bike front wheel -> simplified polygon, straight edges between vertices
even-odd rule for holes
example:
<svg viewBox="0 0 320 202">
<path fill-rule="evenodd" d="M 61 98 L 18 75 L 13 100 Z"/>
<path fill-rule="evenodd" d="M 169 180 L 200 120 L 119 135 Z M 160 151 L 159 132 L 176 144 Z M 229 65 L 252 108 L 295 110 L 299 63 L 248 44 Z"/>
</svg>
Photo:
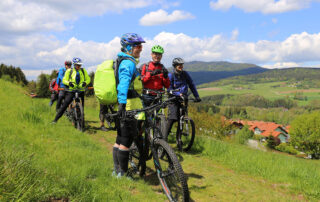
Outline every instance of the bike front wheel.
<svg viewBox="0 0 320 202">
<path fill-rule="evenodd" d="M 167 142 L 161 139 L 155 139 L 153 143 L 154 143 L 154 163 L 156 170 L 157 176 L 159 180 L 164 192 L 170 201 L 189 201 L 189 192 L 188 188 L 187 179 L 175 153 L 174 152 Z M 159 154 L 159 149 L 161 152 L 161 157 Z"/>
<path fill-rule="evenodd" d="M 83 108 L 81 104 L 82 103 L 77 103 L 75 109 L 75 113 L 76 117 L 75 118 L 75 126 L 78 130 L 83 131 L 84 131 L 84 113 Z"/>
</svg>

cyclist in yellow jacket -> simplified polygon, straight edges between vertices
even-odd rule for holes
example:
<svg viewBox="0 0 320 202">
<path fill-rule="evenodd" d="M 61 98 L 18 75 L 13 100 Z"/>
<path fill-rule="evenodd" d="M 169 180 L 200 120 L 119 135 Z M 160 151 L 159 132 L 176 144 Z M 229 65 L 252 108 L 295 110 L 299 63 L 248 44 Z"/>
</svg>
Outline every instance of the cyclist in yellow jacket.
<svg viewBox="0 0 320 202">
<path fill-rule="evenodd" d="M 63 114 L 69 105 L 72 101 L 75 93 L 74 94 L 73 90 L 78 90 L 82 92 L 79 94 L 79 98 L 80 96 L 82 103 L 83 108 L 84 106 L 84 92 L 86 87 L 90 82 L 90 78 L 87 72 L 84 68 L 81 68 L 82 63 L 83 64 L 81 59 L 79 58 L 73 58 L 73 61 L 74 67 L 72 70 L 71 68 L 66 71 L 62 81 L 64 85 L 68 86 L 67 92 L 66 95 L 64 102 L 62 106 L 57 113 L 53 123 L 56 123 Z"/>
</svg>

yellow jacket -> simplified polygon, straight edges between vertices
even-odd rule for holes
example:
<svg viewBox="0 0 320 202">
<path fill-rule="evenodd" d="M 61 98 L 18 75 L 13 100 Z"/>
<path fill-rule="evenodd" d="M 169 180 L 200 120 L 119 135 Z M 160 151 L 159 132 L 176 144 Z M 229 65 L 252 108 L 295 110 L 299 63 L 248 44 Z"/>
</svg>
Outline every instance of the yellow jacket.
<svg viewBox="0 0 320 202">
<path fill-rule="evenodd" d="M 65 85 L 69 86 L 69 91 L 76 90 L 84 91 L 85 89 L 85 87 L 82 87 L 83 82 L 87 83 L 85 84 L 87 85 L 89 84 L 91 80 L 87 72 L 84 68 L 80 68 L 78 71 L 80 76 L 80 81 L 78 85 L 76 83 L 76 77 L 77 71 L 75 68 L 71 69 L 71 68 L 66 71 L 62 81 Z M 69 84 L 69 82 L 72 82 L 74 85 L 74 87 L 70 87 Z M 72 70 L 72 74 L 71 72 Z"/>
</svg>

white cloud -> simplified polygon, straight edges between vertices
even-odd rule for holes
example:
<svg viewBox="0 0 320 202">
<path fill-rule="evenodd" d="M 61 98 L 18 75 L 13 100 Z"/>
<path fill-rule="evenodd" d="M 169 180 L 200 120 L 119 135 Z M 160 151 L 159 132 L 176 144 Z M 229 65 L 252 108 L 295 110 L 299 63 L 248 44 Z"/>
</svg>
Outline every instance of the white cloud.
<svg viewBox="0 0 320 202">
<path fill-rule="evenodd" d="M 237 29 L 233 30 L 232 33 L 231 40 L 237 40 L 239 34 L 239 30 Z"/>
<path fill-rule="evenodd" d="M 239 31 L 234 30 L 229 39 L 221 34 L 205 38 L 192 37 L 182 33 L 174 34 L 176 33 L 161 32 L 153 38 L 145 38 L 146 42 L 144 45 L 140 60 L 142 62 L 146 62 L 151 59 L 150 54 L 151 47 L 156 44 L 163 46 L 165 51 L 162 61 L 167 67 L 171 67 L 171 62 L 174 57 L 182 57 L 187 61 L 225 61 L 253 63 L 270 68 L 281 68 L 293 66 L 308 66 L 308 64 L 320 64 L 320 33 L 312 34 L 304 32 L 298 34 L 294 34 L 282 41 L 272 41 L 262 40 L 254 42 L 237 41 L 234 36 L 239 34 Z M 64 61 L 76 56 L 83 59 L 85 68 L 92 70 L 103 61 L 107 59 L 114 59 L 120 50 L 120 38 L 116 37 L 108 42 L 104 43 L 100 43 L 92 41 L 83 41 L 73 37 L 66 42 L 60 41 L 53 37 L 49 37 L 41 35 L 34 35 L 30 36 L 21 36 L 11 43 L 6 45 L 0 45 L 0 63 L 17 66 L 19 66 L 24 70 L 39 70 L 50 70 L 63 66 Z M 32 71 L 33 74 L 37 72 Z"/>
<path fill-rule="evenodd" d="M 187 12 L 179 10 L 176 10 L 174 11 L 170 14 L 168 14 L 165 10 L 159 9 L 159 10 L 151 12 L 143 16 L 140 20 L 140 25 L 147 26 L 151 26 L 167 24 L 182 20 L 190 19 L 194 19 L 195 17 L 191 14 Z"/>
<path fill-rule="evenodd" d="M 306 8 L 310 5 L 312 1 L 320 1 L 318 0 L 215 0 L 210 2 L 210 7 L 215 10 L 227 10 L 231 8 L 232 7 L 236 7 L 241 9 L 245 11 L 246 12 L 261 12 L 266 14 L 277 13 L 281 13 L 290 11 L 299 10 L 305 8 Z"/>
<path fill-rule="evenodd" d="M 94 16 L 101 15 L 107 12 L 120 12 L 126 9 L 145 7 L 154 3 L 164 3 L 160 0 L 120 0 L 116 1 L 112 0 L 71 0 L 67 1 L 63 0 L 30 0 L 26 1 L 16 0 L 0 0 L 0 19 L 1 35 L 8 34 L 24 34 L 32 32 L 47 31 L 61 31 L 66 29 L 64 22 L 66 21 L 75 20 L 80 16 Z"/>
<path fill-rule="evenodd" d="M 301 67 L 302 65 L 301 63 L 289 62 L 276 62 L 278 63 L 268 64 L 263 65 L 264 68 L 272 69 L 277 68 L 286 68 L 297 67 Z"/>
</svg>

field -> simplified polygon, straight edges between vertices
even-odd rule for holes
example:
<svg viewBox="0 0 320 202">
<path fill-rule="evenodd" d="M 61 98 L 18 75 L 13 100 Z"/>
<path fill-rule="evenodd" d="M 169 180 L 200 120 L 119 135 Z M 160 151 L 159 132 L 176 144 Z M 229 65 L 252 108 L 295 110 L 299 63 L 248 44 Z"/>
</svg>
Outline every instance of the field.
<svg viewBox="0 0 320 202">
<path fill-rule="evenodd" d="M 135 178 L 134 180 L 118 179 L 111 176 L 113 166 L 111 149 L 116 137 L 115 131 L 105 132 L 99 131 L 98 105 L 94 98 L 87 99 L 85 110 L 87 124 L 86 131 L 82 133 L 74 129 L 70 122 L 64 117 L 55 125 L 50 124 L 56 111 L 48 106 L 49 99 L 32 99 L 26 96 L 23 89 L 8 82 L 0 80 L 0 108 L 1 112 L 0 121 L 0 201 L 54 201 L 58 200 L 83 201 L 165 201 L 166 199 L 155 177 L 151 160 L 148 164 L 149 169 L 147 175 L 144 179 Z M 197 201 L 320 201 L 320 162 L 302 159 L 277 153 L 254 150 L 244 146 L 216 140 L 197 133 L 195 145 L 190 153 L 177 153 L 187 176 L 192 200 Z"/>
<path fill-rule="evenodd" d="M 312 100 L 320 100 L 320 88 L 301 89 L 283 82 L 269 82 L 267 83 L 261 83 L 253 84 L 255 83 L 247 84 L 243 84 L 233 85 L 231 84 L 223 86 L 210 87 L 198 88 L 199 93 L 201 97 L 220 94 L 234 94 L 232 95 L 241 94 L 252 94 L 264 96 L 266 98 L 272 100 L 289 97 L 293 99 L 295 95 L 301 95 L 305 100 L 297 100 L 299 105 L 304 105 L 308 104 Z"/>
</svg>

